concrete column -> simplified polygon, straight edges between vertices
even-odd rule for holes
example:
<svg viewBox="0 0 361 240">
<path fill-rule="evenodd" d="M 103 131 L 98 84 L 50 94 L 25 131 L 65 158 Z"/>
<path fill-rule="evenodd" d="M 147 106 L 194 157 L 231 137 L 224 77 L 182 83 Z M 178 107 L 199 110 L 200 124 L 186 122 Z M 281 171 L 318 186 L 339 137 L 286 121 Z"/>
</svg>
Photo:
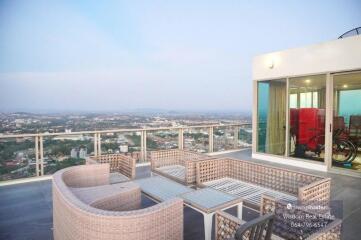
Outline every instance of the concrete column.
<svg viewBox="0 0 361 240">
<path fill-rule="evenodd" d="M 213 146 L 214 148 L 213 143 L 213 131 L 214 131 L 213 127 L 209 127 L 208 131 L 209 139 L 209 151 L 210 153 L 213 152 Z"/>
<path fill-rule="evenodd" d="M 184 133 L 184 129 L 182 128 L 181 127 L 178 131 L 178 148 L 179 150 L 183 150 L 184 141 L 184 137 L 183 135 Z"/>
</svg>

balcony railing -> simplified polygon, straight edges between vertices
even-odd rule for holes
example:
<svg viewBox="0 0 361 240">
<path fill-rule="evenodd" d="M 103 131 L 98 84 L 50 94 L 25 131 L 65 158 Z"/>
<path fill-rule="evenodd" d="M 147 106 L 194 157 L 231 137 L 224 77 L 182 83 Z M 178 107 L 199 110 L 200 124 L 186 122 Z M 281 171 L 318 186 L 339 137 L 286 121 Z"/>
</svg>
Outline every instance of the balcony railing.
<svg viewBox="0 0 361 240">
<path fill-rule="evenodd" d="M 130 129 L 119 129 L 91 131 L 53 133 L 20 134 L 8 135 L 0 135 L 0 181 L 15 179 L 49 175 L 60 169 L 73 165 L 84 164 L 86 156 L 98 156 L 102 154 L 120 152 L 136 158 L 138 163 L 144 163 L 148 161 L 148 151 L 167 149 L 184 149 L 199 152 L 208 153 L 247 148 L 251 146 L 252 129 L 251 124 L 229 124 L 225 125 L 208 125 L 173 127 Z"/>
</svg>

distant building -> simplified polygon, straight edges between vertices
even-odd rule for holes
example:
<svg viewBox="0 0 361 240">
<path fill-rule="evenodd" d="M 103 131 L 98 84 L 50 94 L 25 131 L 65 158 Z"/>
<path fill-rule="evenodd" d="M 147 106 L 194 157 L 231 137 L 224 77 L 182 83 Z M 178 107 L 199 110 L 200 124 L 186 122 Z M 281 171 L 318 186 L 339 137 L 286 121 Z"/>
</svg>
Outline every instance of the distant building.
<svg viewBox="0 0 361 240">
<path fill-rule="evenodd" d="M 121 145 L 119 146 L 120 152 L 125 153 L 129 152 L 128 151 L 128 145 Z"/>
<path fill-rule="evenodd" d="M 80 148 L 79 151 L 79 158 L 81 158 L 85 159 L 87 156 L 87 148 Z"/>
<path fill-rule="evenodd" d="M 71 156 L 71 158 L 81 158 L 85 159 L 87 156 L 87 148 L 85 147 L 80 147 L 78 148 L 74 148 L 72 149 L 70 154 Z"/>
<path fill-rule="evenodd" d="M 72 148 L 74 149 L 71 149 L 71 153 L 70 154 L 71 158 L 78 158 L 78 152 L 76 148 Z"/>
</svg>

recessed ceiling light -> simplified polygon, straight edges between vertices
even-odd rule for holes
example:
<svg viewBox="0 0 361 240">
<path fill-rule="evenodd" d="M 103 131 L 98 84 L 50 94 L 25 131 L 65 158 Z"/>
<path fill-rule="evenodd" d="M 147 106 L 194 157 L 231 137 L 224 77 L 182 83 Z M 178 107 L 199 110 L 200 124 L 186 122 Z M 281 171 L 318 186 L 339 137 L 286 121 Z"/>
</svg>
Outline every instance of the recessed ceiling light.
<svg viewBox="0 0 361 240">
<path fill-rule="evenodd" d="M 308 84 L 312 82 L 311 81 L 310 79 L 306 79 L 304 82 Z"/>
<path fill-rule="evenodd" d="M 349 85 L 345 84 L 344 83 L 343 88 L 348 88 L 348 86 Z"/>
</svg>

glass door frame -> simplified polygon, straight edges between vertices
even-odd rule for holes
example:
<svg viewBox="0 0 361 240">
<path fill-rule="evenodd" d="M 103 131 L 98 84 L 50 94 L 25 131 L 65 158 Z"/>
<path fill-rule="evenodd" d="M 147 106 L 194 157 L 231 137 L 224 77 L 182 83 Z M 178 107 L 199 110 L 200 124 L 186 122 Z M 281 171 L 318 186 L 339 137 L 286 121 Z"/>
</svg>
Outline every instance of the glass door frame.
<svg viewBox="0 0 361 240">
<path fill-rule="evenodd" d="M 361 73 L 361 70 L 354 70 L 352 71 L 348 71 L 331 73 L 327 74 L 326 93 L 327 102 L 326 103 L 326 127 L 329 126 L 329 129 L 324 133 L 326 133 L 325 140 L 325 157 L 327 166 L 327 170 L 333 172 L 348 173 L 345 175 L 351 175 L 360 176 L 360 173 L 358 173 L 352 170 L 348 169 L 344 169 L 337 167 L 333 167 L 332 162 L 332 152 L 333 130 L 333 119 L 334 97 L 334 76 L 346 75 L 356 73 Z"/>
<path fill-rule="evenodd" d="M 327 72 L 326 77 L 326 108 L 325 129 L 325 163 L 327 167 L 328 172 L 332 166 L 332 144 L 333 138 L 332 140 L 333 128 L 333 78 L 333 74 Z"/>
<path fill-rule="evenodd" d="M 334 90 L 334 76 L 350 74 L 355 73 L 361 73 L 361 69 L 354 69 L 356 70 L 333 72 L 324 72 L 301 75 L 293 76 L 289 76 L 265 79 L 259 79 L 253 80 L 253 104 L 252 108 L 254 112 L 252 115 L 252 125 L 255 126 L 254 130 L 252 133 L 252 153 L 271 156 L 297 160 L 308 162 L 310 160 L 305 160 L 301 158 L 297 158 L 288 156 L 290 151 L 289 147 L 290 141 L 289 137 L 290 133 L 289 112 L 289 84 L 290 78 L 299 77 L 310 75 L 326 74 L 326 86 L 325 121 L 325 145 L 324 162 L 321 164 L 326 166 L 328 172 L 332 172 L 342 174 L 353 176 L 360 176 L 360 174 L 348 169 L 344 169 L 332 166 L 332 156 L 333 126 Z M 270 154 L 257 151 L 258 139 L 258 82 L 269 80 L 268 81 L 276 80 L 279 79 L 286 79 L 286 97 L 286 132 L 285 130 L 286 137 L 285 141 L 286 147 L 284 156 Z"/>
<path fill-rule="evenodd" d="M 287 77 L 281 77 L 279 78 L 261 79 L 257 80 L 253 80 L 253 94 L 252 117 L 252 126 L 256 126 L 255 127 L 252 132 L 252 153 L 272 156 L 277 157 L 287 158 L 289 149 L 288 147 L 289 143 L 289 138 L 288 140 L 289 134 L 289 123 L 288 125 L 289 115 L 288 111 L 289 103 L 289 78 Z M 284 154 L 280 155 L 269 153 L 258 151 L 259 137 L 259 132 L 258 134 L 259 129 L 258 125 L 259 123 L 258 104 L 259 104 L 258 100 L 259 94 L 259 83 L 261 82 L 274 81 L 281 81 L 285 81 L 286 88 L 285 109 L 285 150 Z"/>
</svg>

